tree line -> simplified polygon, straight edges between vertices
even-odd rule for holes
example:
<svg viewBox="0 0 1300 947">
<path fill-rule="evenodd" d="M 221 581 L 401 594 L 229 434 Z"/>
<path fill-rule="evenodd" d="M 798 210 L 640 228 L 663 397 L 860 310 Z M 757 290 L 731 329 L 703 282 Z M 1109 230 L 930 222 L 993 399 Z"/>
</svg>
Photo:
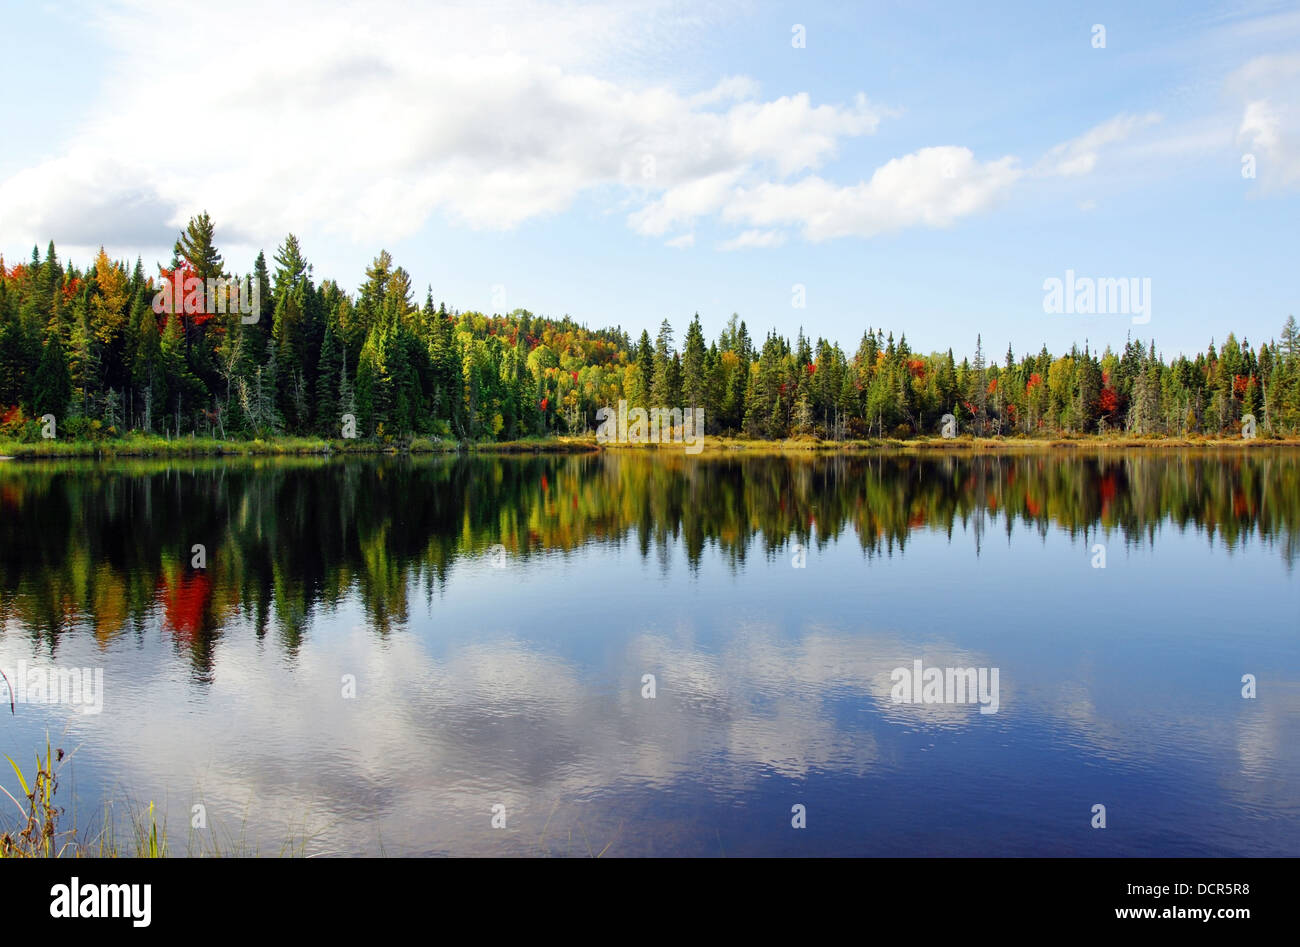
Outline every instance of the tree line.
<svg viewBox="0 0 1300 947">
<path fill-rule="evenodd" d="M 0 436 L 38 439 L 42 415 L 55 415 L 60 437 L 115 437 L 130 432 L 239 438 L 308 435 L 339 437 L 344 415 L 355 417 L 357 436 L 387 441 L 426 437 L 492 441 L 592 431 L 598 409 L 626 399 L 631 406 L 704 409 L 708 434 L 839 439 L 934 434 L 951 414 L 959 431 L 983 436 L 1125 432 L 1143 435 L 1236 434 L 1248 414 L 1263 434 L 1300 434 L 1300 329 L 1289 315 L 1278 338 L 1255 347 L 1231 334 L 1202 353 L 1165 361 L 1152 343 L 1128 340 L 1121 351 L 1080 349 L 990 358 L 977 335 L 974 359 L 912 351 L 905 336 L 868 328 L 852 355 L 830 340 L 770 332 L 760 343 L 734 313 L 717 339 L 707 344 L 696 313 L 679 348 L 669 320 L 634 341 L 622 328 L 595 329 L 517 309 L 505 315 L 449 310 L 429 292 L 417 303 L 409 274 L 382 250 L 367 269 L 360 290 L 349 294 L 334 279 L 317 280 L 296 236 L 288 234 L 269 263 L 261 252 L 244 278 L 262 304 L 256 322 L 234 311 L 156 311 L 155 295 L 176 272 L 202 281 L 233 278 L 214 242 L 214 223 L 206 213 L 192 219 L 175 244 L 171 265 L 147 276 L 142 262 L 113 261 L 102 248 L 87 270 L 61 265 L 54 245 L 7 269 L 0 257 Z"/>
</svg>

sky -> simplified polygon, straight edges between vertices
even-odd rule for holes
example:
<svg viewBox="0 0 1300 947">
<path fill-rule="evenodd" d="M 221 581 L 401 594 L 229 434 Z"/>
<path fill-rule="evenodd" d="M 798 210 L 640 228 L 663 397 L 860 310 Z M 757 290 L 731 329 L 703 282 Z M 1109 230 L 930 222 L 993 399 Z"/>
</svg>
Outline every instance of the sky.
<svg viewBox="0 0 1300 947">
<path fill-rule="evenodd" d="M 3 3 L 0 78 L 8 92 L 0 150 L 0 252 L 11 266 L 54 239 L 61 259 L 85 266 L 102 244 L 113 258 L 164 263 L 189 216 L 207 210 L 232 273 L 296 233 L 316 274 L 354 290 L 381 248 L 450 308 L 500 313 L 516 309 L 639 333 L 669 318 L 680 341 L 694 312 L 711 339 L 736 312 L 759 341 L 769 330 L 827 338 L 853 351 L 867 326 L 905 335 L 913 350 L 973 355 L 977 334 L 990 357 L 1082 346 L 1121 348 L 1130 332 L 1168 356 L 1199 351 L 1231 332 L 1255 345 L 1276 337 L 1288 314 L 1300 312 L 1300 3 L 1014 3 L 547 3 L 229 2 L 178 9 L 154 0 Z M 1150 289 L 1147 313 L 1046 312 L 1047 283 L 1081 278 L 1134 280 Z"/>
</svg>

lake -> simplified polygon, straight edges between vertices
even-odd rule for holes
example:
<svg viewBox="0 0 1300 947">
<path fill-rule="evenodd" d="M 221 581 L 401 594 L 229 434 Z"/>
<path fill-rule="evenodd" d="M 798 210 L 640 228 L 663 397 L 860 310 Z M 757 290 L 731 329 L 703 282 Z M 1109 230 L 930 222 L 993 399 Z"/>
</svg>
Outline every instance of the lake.
<svg viewBox="0 0 1300 947">
<path fill-rule="evenodd" d="M 72 756 L 59 777 L 65 821 L 93 834 L 106 816 L 121 827 L 152 800 L 165 815 L 171 851 L 407 855 L 1043 855 L 1300 856 L 1300 450 L 1117 451 L 1083 448 L 1034 452 L 739 457 L 627 451 L 569 455 L 0 462 L 0 663 L 24 698 L 0 720 L 0 750 L 30 767 L 46 738 Z M 951 669 L 973 669 L 997 692 L 954 701 Z M 38 684 L 83 674 L 81 699 L 50 703 Z M 945 690 L 921 697 L 928 668 L 938 668 Z M 898 698 L 917 668 L 915 701 Z M 5 827 L 18 814 L 3 795 Z M 7 765 L 0 784 L 18 794 Z"/>
</svg>

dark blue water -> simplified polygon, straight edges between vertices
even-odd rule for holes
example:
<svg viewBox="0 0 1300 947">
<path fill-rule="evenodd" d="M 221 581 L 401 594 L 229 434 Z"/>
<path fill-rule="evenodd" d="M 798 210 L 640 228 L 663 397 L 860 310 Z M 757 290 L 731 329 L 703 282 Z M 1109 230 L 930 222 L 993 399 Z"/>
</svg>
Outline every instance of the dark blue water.
<svg viewBox="0 0 1300 947">
<path fill-rule="evenodd" d="M 66 824 L 92 836 L 108 811 L 120 826 L 152 801 L 164 813 L 172 852 L 590 855 L 1300 855 L 1300 452 L 1086 453 L 992 456 L 719 459 L 616 454 L 576 457 L 0 464 L 0 665 L 103 669 L 103 708 L 26 702 L 0 724 L 0 750 L 23 762 L 49 739 L 72 755 L 60 774 Z M 998 712 L 981 714 L 978 703 L 901 704 L 892 698 L 892 670 L 923 666 L 998 669 Z M 205 545 L 206 567 L 191 567 L 193 543 Z M 1244 674 L 1256 676 L 1257 697 L 1242 697 Z M 1093 828 L 1095 805 L 1105 805 L 1106 828 Z"/>
</svg>

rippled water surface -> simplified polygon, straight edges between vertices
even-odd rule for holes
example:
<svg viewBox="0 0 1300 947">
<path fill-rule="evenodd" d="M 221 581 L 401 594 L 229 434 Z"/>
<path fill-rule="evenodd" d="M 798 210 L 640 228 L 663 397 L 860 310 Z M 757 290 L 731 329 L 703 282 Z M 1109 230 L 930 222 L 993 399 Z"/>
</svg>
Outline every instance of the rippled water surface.
<svg viewBox="0 0 1300 947">
<path fill-rule="evenodd" d="M 81 825 L 155 800 L 166 812 L 173 851 L 239 845 L 262 852 L 433 854 L 1300 855 L 1300 452 L 1103 453 L 1080 451 L 1020 456 L 729 458 L 621 454 L 519 457 L 0 463 L 0 669 L 102 669 L 103 712 L 26 700 L 0 721 L 0 751 L 27 761 L 46 736 L 73 754 L 59 793 Z M 891 671 L 923 666 L 998 668 L 999 706 L 895 703 Z M 190 832 L 193 805 L 206 806 L 208 828 Z M 1091 829 L 1093 805 L 1106 805 L 1107 828 Z M 1258 697 L 1242 698 L 1242 675 L 1255 674 Z M 805 806 L 807 828 L 792 829 L 792 806 Z M 204 546 L 206 568 L 192 568 L 195 544 Z M 505 828 L 493 828 L 493 806 L 504 806 Z"/>
</svg>

